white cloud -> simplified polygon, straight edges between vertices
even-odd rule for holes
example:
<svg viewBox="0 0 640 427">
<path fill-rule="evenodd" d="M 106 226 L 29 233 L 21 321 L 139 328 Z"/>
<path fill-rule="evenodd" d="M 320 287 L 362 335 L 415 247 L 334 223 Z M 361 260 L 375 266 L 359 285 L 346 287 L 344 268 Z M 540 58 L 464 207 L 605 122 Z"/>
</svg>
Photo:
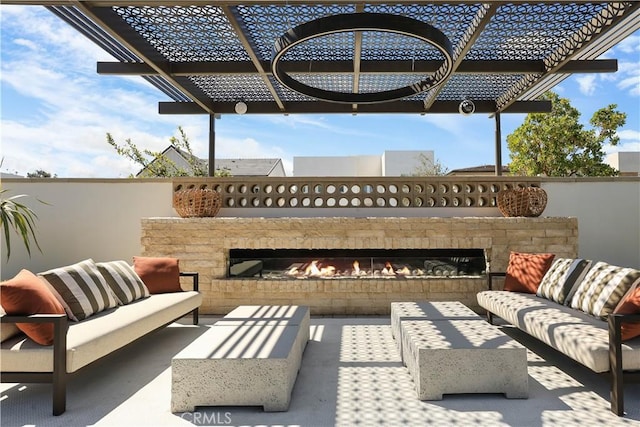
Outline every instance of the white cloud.
<svg viewBox="0 0 640 427">
<path fill-rule="evenodd" d="M 15 39 L 14 42 L 16 45 L 21 46 L 33 51 L 37 50 L 37 46 L 33 41 L 25 39 Z"/>
<path fill-rule="evenodd" d="M 640 130 L 634 129 L 626 129 L 617 132 L 617 135 L 620 139 L 619 143 L 615 146 L 609 144 L 605 145 L 604 149 L 607 154 L 618 152 L 640 151 Z"/>
<path fill-rule="evenodd" d="M 618 137 L 622 140 L 628 140 L 640 142 L 640 131 L 638 130 L 631 129 L 628 129 L 617 132 Z"/>
<path fill-rule="evenodd" d="M 640 74 L 628 77 L 621 80 L 617 85 L 620 89 L 624 90 L 628 90 L 629 94 L 632 96 L 640 96 Z"/>
<path fill-rule="evenodd" d="M 619 50 L 625 53 L 630 54 L 636 52 L 640 52 L 640 35 L 636 34 L 632 34 L 634 35 L 629 36 L 620 42 L 615 48 L 615 50 Z"/>
<path fill-rule="evenodd" d="M 291 129 L 304 130 L 309 130 L 313 132 L 320 131 L 337 135 L 357 137 L 365 138 L 373 135 L 367 127 L 353 126 L 353 122 L 347 120 L 343 120 L 350 123 L 343 125 L 339 125 L 344 121 L 340 120 L 327 120 L 326 116 L 320 115 L 310 115 L 302 114 L 300 115 L 271 115 L 265 116 L 267 121 L 271 124 L 280 127 L 287 127 Z M 355 121 L 359 117 L 353 117 Z"/>
<path fill-rule="evenodd" d="M 285 126 L 290 128 L 305 127 L 312 127 L 324 129 L 330 129 L 333 127 L 321 116 L 297 115 L 270 115 L 266 117 L 268 121 L 279 126 Z"/>
<path fill-rule="evenodd" d="M 636 152 L 640 151 L 640 141 L 638 142 L 620 143 L 615 146 L 608 145 L 604 147 L 605 154 L 609 154 L 619 152 Z"/>
<path fill-rule="evenodd" d="M 596 82 L 596 75 L 590 74 L 591 75 L 586 75 L 575 78 L 579 86 L 580 92 L 586 95 L 593 95 L 595 92 L 598 86 Z"/>
</svg>

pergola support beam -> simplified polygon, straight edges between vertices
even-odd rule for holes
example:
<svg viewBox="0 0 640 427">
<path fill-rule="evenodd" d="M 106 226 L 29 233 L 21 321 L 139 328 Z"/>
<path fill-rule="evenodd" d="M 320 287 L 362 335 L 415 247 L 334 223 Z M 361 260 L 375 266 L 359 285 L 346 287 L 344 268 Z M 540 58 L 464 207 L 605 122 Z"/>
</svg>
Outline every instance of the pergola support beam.
<svg viewBox="0 0 640 427">
<path fill-rule="evenodd" d="M 381 113 L 458 114 L 459 101 L 436 101 L 429 110 L 425 111 L 422 101 L 397 101 L 375 104 L 359 104 L 357 113 Z M 348 104 L 340 104 L 315 101 L 317 102 L 292 102 L 285 104 L 285 114 L 302 114 L 337 113 L 348 114 L 353 113 L 352 106 Z M 197 104 L 188 102 L 159 102 L 159 114 L 207 114 Z M 504 113 L 543 113 L 551 111 L 551 101 L 518 101 L 511 105 Z M 277 105 L 271 102 L 253 102 L 248 104 L 252 114 L 282 114 L 283 112 Z M 475 114 L 495 114 L 495 103 L 488 101 L 474 101 L 476 108 Z M 224 103 L 216 103 L 214 107 L 216 114 L 235 114 L 235 102 L 228 102 Z"/>
<path fill-rule="evenodd" d="M 456 71 L 457 74 L 518 74 L 541 73 L 545 71 L 544 62 L 536 60 L 529 61 L 507 60 L 483 61 L 472 60 L 462 62 Z M 239 62 L 220 63 L 210 62 L 176 62 L 168 64 L 169 74 L 173 76 L 184 76 L 255 73 L 255 65 L 249 61 Z M 409 70 L 418 73 L 432 73 L 441 65 L 441 61 L 362 61 L 359 65 L 359 73 L 388 74 L 405 73 Z M 354 61 L 330 61 L 316 62 L 310 69 L 308 61 L 292 61 L 286 63 L 286 68 L 289 72 L 315 74 L 330 73 L 349 73 L 354 72 Z M 610 73 L 618 71 L 618 63 L 616 59 L 601 59 L 597 60 L 573 60 L 558 69 L 556 73 Z M 145 63 L 97 62 L 97 74 L 106 75 L 128 75 L 147 76 L 159 74 L 155 69 Z M 269 62 L 264 62 L 263 66 L 268 66 Z M 269 76 L 271 71 L 265 71 Z"/>
<path fill-rule="evenodd" d="M 500 117 L 501 113 L 497 112 L 494 117 L 495 119 L 495 176 L 502 176 L 502 155 L 501 132 L 501 121 Z"/>
<path fill-rule="evenodd" d="M 208 140 L 209 144 L 208 157 L 208 175 L 212 178 L 215 174 L 215 140 L 216 142 L 215 133 L 215 115 L 210 113 L 209 118 L 209 136 Z"/>
</svg>

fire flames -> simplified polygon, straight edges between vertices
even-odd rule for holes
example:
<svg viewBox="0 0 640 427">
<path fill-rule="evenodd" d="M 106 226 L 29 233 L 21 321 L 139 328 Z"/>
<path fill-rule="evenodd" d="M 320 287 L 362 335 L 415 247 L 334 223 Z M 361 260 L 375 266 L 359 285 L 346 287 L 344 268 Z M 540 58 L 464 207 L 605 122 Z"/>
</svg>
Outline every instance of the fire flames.
<svg viewBox="0 0 640 427">
<path fill-rule="evenodd" d="M 338 270 L 336 266 L 328 264 L 324 265 L 322 261 L 318 260 L 314 260 L 307 263 L 302 263 L 299 265 L 293 265 L 283 273 L 287 276 L 298 278 L 325 278 L 353 276 L 376 276 L 389 277 L 406 276 L 414 274 L 421 274 L 424 272 L 413 272 L 406 266 L 395 269 L 391 263 L 387 261 L 382 269 L 373 269 L 369 271 L 361 269 L 359 261 L 356 260 L 352 262 L 351 269 L 347 269 L 343 271 Z"/>
</svg>

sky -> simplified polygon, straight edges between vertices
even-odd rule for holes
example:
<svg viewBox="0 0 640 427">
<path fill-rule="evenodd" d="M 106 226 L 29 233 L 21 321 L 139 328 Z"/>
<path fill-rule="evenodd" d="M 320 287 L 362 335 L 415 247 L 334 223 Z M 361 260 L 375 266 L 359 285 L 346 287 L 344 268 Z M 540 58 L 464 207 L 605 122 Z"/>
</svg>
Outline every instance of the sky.
<svg viewBox="0 0 640 427">
<path fill-rule="evenodd" d="M 158 115 L 158 103 L 172 100 L 140 77 L 100 76 L 96 71 L 97 61 L 113 61 L 113 58 L 43 7 L 2 5 L 0 9 L 1 120 L 0 137 L 2 162 L 0 171 L 24 176 L 41 169 L 60 178 L 112 178 L 127 177 L 139 171 L 139 166 L 118 155 L 105 139 L 109 132 L 120 145 L 129 139 L 141 149 L 161 151 L 167 147 L 171 136 L 177 136 L 180 125 L 189 137 L 194 154 L 207 159 L 209 119 L 207 115 Z M 449 170 L 495 163 L 495 120 L 484 113 L 465 117 L 458 114 L 408 115 L 393 114 L 381 115 L 247 115 L 225 115 L 215 121 L 217 158 L 281 158 L 287 175 L 292 175 L 294 156 L 333 156 L 382 155 L 385 150 L 433 150 L 436 160 Z M 618 59 L 619 69 L 617 73 L 572 75 L 554 89 L 561 97 L 568 98 L 581 113 L 581 122 L 589 128 L 588 122 L 594 112 L 610 104 L 617 104 L 618 110 L 627 113 L 627 123 L 618 131 L 619 145 L 604 147 L 607 153 L 619 151 L 640 151 L 640 32 L 636 32 L 601 57 Z M 525 114 L 501 114 L 502 162 L 507 165 L 510 159 L 505 140 L 525 119 Z"/>
</svg>

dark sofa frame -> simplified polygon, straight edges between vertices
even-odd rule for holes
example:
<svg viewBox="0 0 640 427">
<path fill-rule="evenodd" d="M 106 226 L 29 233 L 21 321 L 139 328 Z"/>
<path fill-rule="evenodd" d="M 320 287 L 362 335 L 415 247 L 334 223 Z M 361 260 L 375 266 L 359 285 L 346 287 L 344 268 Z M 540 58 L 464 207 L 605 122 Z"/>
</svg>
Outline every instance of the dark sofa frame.
<svg viewBox="0 0 640 427">
<path fill-rule="evenodd" d="M 609 343 L 609 371 L 602 374 L 610 376 L 610 395 L 611 411 L 618 416 L 624 416 L 624 383 L 640 383 L 640 371 L 624 371 L 622 363 L 622 349 L 621 326 L 623 322 L 627 322 L 640 323 L 640 314 L 631 314 L 627 315 L 615 314 L 609 314 L 608 319 Z M 493 277 L 506 277 L 506 272 L 488 273 L 488 289 L 493 291 Z M 487 319 L 492 325 L 494 314 L 487 311 Z"/>
<path fill-rule="evenodd" d="M 1 372 L 1 382 L 6 383 L 51 383 L 53 387 L 53 416 L 61 415 L 66 409 L 66 390 L 69 375 L 74 375 L 66 372 L 66 367 L 68 319 L 66 315 L 51 314 L 16 316 L 5 315 L 0 317 L 0 323 L 52 323 L 54 327 L 53 358 L 53 372 Z M 199 272 L 180 272 L 180 276 L 193 278 L 193 291 L 199 291 Z M 195 308 L 191 313 L 194 326 L 199 323 L 199 309 Z M 163 328 L 179 319 L 178 318 L 149 332 L 149 334 Z M 130 343 L 117 350 L 127 347 Z"/>
</svg>

